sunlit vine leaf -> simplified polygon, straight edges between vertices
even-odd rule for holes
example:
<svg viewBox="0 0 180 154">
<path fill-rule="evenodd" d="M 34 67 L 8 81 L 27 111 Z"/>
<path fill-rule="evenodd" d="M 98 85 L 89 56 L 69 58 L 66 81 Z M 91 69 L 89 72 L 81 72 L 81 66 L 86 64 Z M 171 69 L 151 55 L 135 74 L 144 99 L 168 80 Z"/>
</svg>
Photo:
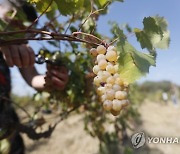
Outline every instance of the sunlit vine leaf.
<svg viewBox="0 0 180 154">
<path fill-rule="evenodd" d="M 82 8 L 84 3 L 84 0 L 55 0 L 56 3 L 61 14 L 64 15 L 69 15 L 74 13 Z"/>
<path fill-rule="evenodd" d="M 144 18 L 143 23 L 144 27 L 143 30 L 136 28 L 134 29 L 135 35 L 136 33 L 137 41 L 141 42 L 140 43 L 142 48 L 147 48 L 149 50 L 153 50 L 155 48 L 165 49 L 168 48 L 170 40 L 169 38 L 169 34 L 170 34 L 167 29 L 167 21 L 162 17 L 156 16 L 154 17 L 148 17 Z"/>
<path fill-rule="evenodd" d="M 119 69 L 121 77 L 126 81 L 130 83 L 134 82 L 142 76 L 147 75 L 145 74 L 149 72 L 149 67 L 151 66 L 155 66 L 155 58 L 152 56 L 148 54 L 143 53 L 138 51 L 131 45 L 127 42 L 126 41 L 124 46 L 118 46 L 118 50 L 120 51 L 120 55 L 119 62 L 120 69 Z"/>
</svg>

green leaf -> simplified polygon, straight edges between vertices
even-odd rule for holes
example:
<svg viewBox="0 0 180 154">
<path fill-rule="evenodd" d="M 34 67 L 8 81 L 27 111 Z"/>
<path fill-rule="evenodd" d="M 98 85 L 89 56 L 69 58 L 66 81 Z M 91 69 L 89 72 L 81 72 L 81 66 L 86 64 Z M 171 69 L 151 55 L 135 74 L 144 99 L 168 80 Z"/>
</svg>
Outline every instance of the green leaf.
<svg viewBox="0 0 180 154">
<path fill-rule="evenodd" d="M 123 80 L 129 83 L 131 83 L 135 81 L 141 77 L 142 76 L 147 75 L 145 74 L 149 72 L 149 67 L 151 66 L 155 66 L 155 58 L 152 56 L 148 54 L 143 53 L 138 51 L 131 45 L 126 41 L 124 46 L 120 46 L 118 47 L 118 51 L 120 51 L 119 65 L 120 68 L 119 69 L 120 74 Z"/>
<path fill-rule="evenodd" d="M 150 37 L 149 37 L 145 31 L 137 30 L 136 28 L 135 32 L 137 40 L 138 41 L 140 42 L 141 46 L 142 49 L 146 48 L 150 50 L 154 49 L 153 48 L 153 45 L 152 45 Z"/>
<path fill-rule="evenodd" d="M 101 6 L 105 5 L 108 1 L 109 0 L 98 0 Z"/>
<path fill-rule="evenodd" d="M 84 1 L 85 0 L 55 0 L 56 3 L 61 14 L 64 15 L 70 15 L 76 12 L 77 11 L 78 11 L 83 7 Z"/>
<path fill-rule="evenodd" d="M 159 35 L 154 34 L 154 35 L 151 36 L 151 41 L 155 48 L 163 49 L 167 49 L 169 47 L 170 41 L 170 33 L 171 32 L 168 31 L 164 32 L 162 40 L 159 36 Z"/>
<path fill-rule="evenodd" d="M 146 48 L 150 51 L 154 50 L 154 48 L 167 49 L 169 46 L 170 40 L 169 31 L 167 29 L 167 21 L 162 17 L 156 16 L 154 17 L 148 17 L 144 18 L 143 22 L 144 26 L 143 30 L 142 30 L 135 28 L 134 31 L 136 35 L 137 41 L 139 41 L 141 45 L 142 48 Z"/>
<path fill-rule="evenodd" d="M 168 24 L 164 17 L 161 17 L 157 15 L 157 16 L 152 17 L 155 19 L 157 25 L 159 25 L 161 27 L 162 31 L 167 31 Z"/>
<path fill-rule="evenodd" d="M 143 20 L 144 27 L 144 31 L 147 33 L 156 33 L 162 36 L 163 34 L 161 27 L 157 24 L 155 19 L 152 17 L 145 17 Z"/>
</svg>

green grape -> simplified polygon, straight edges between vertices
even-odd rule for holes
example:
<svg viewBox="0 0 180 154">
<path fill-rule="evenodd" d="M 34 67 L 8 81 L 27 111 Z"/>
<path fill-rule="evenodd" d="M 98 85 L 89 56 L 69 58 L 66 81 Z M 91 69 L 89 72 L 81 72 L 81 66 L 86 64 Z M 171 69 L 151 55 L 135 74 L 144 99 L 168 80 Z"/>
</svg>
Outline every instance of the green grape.
<svg viewBox="0 0 180 154">
<path fill-rule="evenodd" d="M 97 62 L 98 62 L 103 59 L 103 60 L 107 60 L 106 59 L 105 55 L 101 54 L 100 53 L 97 57 Z"/>
<path fill-rule="evenodd" d="M 115 80 L 115 83 L 121 86 L 125 85 L 124 84 L 123 80 L 119 77 L 118 76 Z"/>
<path fill-rule="evenodd" d="M 105 59 L 101 59 L 98 63 L 98 65 L 101 70 L 105 70 L 107 65 L 107 61 Z"/>
<path fill-rule="evenodd" d="M 118 91 L 122 90 L 121 86 L 117 84 L 114 84 L 113 86 L 113 90 Z"/>
<path fill-rule="evenodd" d="M 108 84 L 105 85 L 105 88 L 108 89 L 112 89 L 112 87 L 113 85 L 108 83 Z"/>
<path fill-rule="evenodd" d="M 115 91 L 112 89 L 108 89 L 106 92 L 106 96 L 108 100 L 113 100 L 115 97 Z"/>
<path fill-rule="evenodd" d="M 97 75 L 94 79 L 94 84 L 97 86 L 99 86 L 101 81 L 100 80 L 100 79 Z"/>
<path fill-rule="evenodd" d="M 106 71 L 112 74 L 116 73 L 115 72 L 115 69 L 113 65 L 107 65 L 106 67 Z"/>
<path fill-rule="evenodd" d="M 90 52 L 93 57 L 96 57 L 98 54 L 97 50 L 94 48 L 93 47 L 90 51 Z"/>
<path fill-rule="evenodd" d="M 99 45 L 97 48 L 97 53 L 100 54 L 105 54 L 106 53 L 106 49 L 103 45 Z"/>
<path fill-rule="evenodd" d="M 127 100 L 122 100 L 122 106 L 125 107 L 129 105 L 129 100 L 125 99 Z"/>
<path fill-rule="evenodd" d="M 106 90 L 105 87 L 99 87 L 97 88 L 97 92 L 100 96 L 101 95 L 105 94 Z"/>
<path fill-rule="evenodd" d="M 103 71 L 101 69 L 97 74 L 97 76 L 102 76 L 103 75 Z M 98 65 L 98 67 L 99 67 L 99 66 Z"/>
<path fill-rule="evenodd" d="M 108 72 L 106 71 L 103 71 L 103 75 L 104 75 L 106 79 L 112 75 Z"/>
<path fill-rule="evenodd" d="M 106 59 L 111 62 L 116 61 L 117 61 L 117 53 L 115 51 L 111 50 L 112 51 L 108 51 L 106 54 Z"/>
<path fill-rule="evenodd" d="M 106 82 L 113 85 L 115 82 L 115 80 L 113 76 L 111 76 L 107 78 Z"/>
<path fill-rule="evenodd" d="M 110 111 L 113 116 L 116 116 L 120 114 L 120 111 L 116 111 L 112 109 Z"/>
<path fill-rule="evenodd" d="M 111 110 L 113 105 L 112 101 L 108 100 L 105 100 L 103 104 L 103 106 L 105 110 L 110 111 Z"/>
<path fill-rule="evenodd" d="M 107 48 L 107 53 L 109 51 L 113 51 L 111 50 L 116 51 L 116 48 L 114 46 L 110 46 Z"/>
<path fill-rule="evenodd" d="M 96 64 L 93 68 L 93 73 L 97 75 L 100 70 L 99 66 L 97 65 Z"/>
<path fill-rule="evenodd" d="M 115 94 L 115 98 L 121 100 L 128 98 L 127 97 L 127 92 L 123 91 L 117 91 Z"/>
<path fill-rule="evenodd" d="M 113 107 L 112 105 L 113 110 L 118 111 L 120 111 L 122 108 L 122 101 L 115 99 L 113 101 Z"/>
<path fill-rule="evenodd" d="M 105 94 L 101 96 L 101 101 L 104 102 L 107 98 L 106 94 Z"/>
</svg>

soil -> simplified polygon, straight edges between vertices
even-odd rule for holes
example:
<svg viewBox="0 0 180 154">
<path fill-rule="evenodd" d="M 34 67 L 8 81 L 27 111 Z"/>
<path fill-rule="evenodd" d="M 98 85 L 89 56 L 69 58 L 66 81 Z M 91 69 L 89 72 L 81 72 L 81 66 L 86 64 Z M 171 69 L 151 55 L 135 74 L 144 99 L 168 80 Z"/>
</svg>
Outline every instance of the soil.
<svg viewBox="0 0 180 154">
<path fill-rule="evenodd" d="M 97 154 L 98 150 L 98 145 L 99 143 L 97 139 L 90 136 L 84 131 L 83 126 L 82 115 L 73 115 L 62 122 L 58 125 L 56 129 L 53 133 L 50 139 L 42 139 L 38 141 L 33 141 L 29 139 L 24 135 L 23 135 L 27 149 L 27 154 Z M 136 130 L 140 131 L 144 131 L 146 135 L 153 137 L 180 137 L 180 121 L 178 117 L 180 116 L 180 106 L 175 106 L 170 102 L 166 104 L 162 103 L 158 103 L 146 102 L 138 109 L 141 115 L 142 125 Z M 169 154 L 180 154 L 180 144 L 172 144 L 148 144 L 149 153 L 146 151 L 142 152 L 138 152 L 138 154 Z"/>
</svg>

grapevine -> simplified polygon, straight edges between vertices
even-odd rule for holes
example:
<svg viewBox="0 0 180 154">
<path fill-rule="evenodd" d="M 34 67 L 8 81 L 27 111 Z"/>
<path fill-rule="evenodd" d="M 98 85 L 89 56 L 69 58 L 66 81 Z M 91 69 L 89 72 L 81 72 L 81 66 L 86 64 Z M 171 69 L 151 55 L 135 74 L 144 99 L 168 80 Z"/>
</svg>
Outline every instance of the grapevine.
<svg viewBox="0 0 180 154">
<path fill-rule="evenodd" d="M 34 109 L 32 114 L 18 104 L 0 95 L 0 99 L 2 98 L 8 102 L 10 102 L 19 108 L 27 115 L 28 119 L 23 123 L 17 123 L 13 128 L 18 131 L 26 134 L 32 139 L 37 139 L 50 137 L 58 123 L 67 118 L 71 112 L 81 113 L 83 116 L 85 130 L 92 136 L 99 138 L 101 149 L 105 143 L 109 149 L 109 144 L 112 144 L 115 139 L 118 144 L 120 139 L 119 134 L 122 134 L 122 139 L 126 137 L 126 130 L 131 128 L 128 122 L 137 117 L 137 109 L 136 105 L 139 100 L 135 103 L 132 91 L 133 83 L 141 77 L 147 74 L 151 66 L 155 66 L 156 62 L 157 48 L 166 49 L 169 45 L 169 33 L 166 20 L 162 17 L 158 16 L 146 17 L 143 20 L 143 28 L 132 28 L 128 25 L 122 26 L 115 22 L 111 22 L 111 37 L 103 36 L 97 29 L 97 22 L 100 16 L 107 14 L 110 5 L 115 1 L 123 2 L 123 0 L 92 0 L 88 1 L 84 0 L 29 0 L 24 3 L 30 5 L 35 8 L 38 12 L 37 18 L 29 22 L 21 9 L 13 4 L 17 11 L 13 14 L 11 9 L 4 18 L 0 20 L 0 47 L 27 43 L 29 41 L 43 42 L 38 50 L 36 54 L 36 63 L 39 64 L 47 63 L 48 65 L 65 66 L 69 71 L 69 81 L 65 89 L 60 92 L 55 90 L 51 91 L 47 88 L 45 91 L 35 94 L 33 98 L 33 104 Z M 55 114 L 54 123 L 49 125 L 49 129 L 39 132 L 35 130 L 45 125 L 48 120 L 43 117 L 38 118 L 38 114 L 42 112 L 45 107 L 50 110 L 52 114 Z M 135 37 L 140 44 L 141 48 L 147 50 L 145 53 L 138 50 L 128 41 L 129 37 Z M 106 124 L 113 124 L 113 133 L 108 132 L 105 127 Z M 7 134 L 8 130 L 0 130 L 0 139 L 1 133 Z M 42 124 L 37 126 L 37 121 L 43 120 Z M 111 116 L 111 114 L 117 117 Z"/>
</svg>

